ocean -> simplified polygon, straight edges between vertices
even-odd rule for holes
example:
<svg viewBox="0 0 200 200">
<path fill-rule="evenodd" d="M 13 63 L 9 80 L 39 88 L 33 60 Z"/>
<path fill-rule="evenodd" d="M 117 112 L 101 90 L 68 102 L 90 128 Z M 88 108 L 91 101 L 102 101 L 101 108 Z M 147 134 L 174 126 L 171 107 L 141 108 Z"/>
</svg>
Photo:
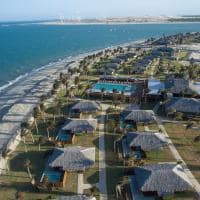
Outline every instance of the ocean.
<svg viewBox="0 0 200 200">
<path fill-rule="evenodd" d="M 64 58 L 105 48 L 133 41 L 144 39 L 151 37 L 159 37 L 164 34 L 167 35 L 179 33 L 200 31 L 200 24 L 197 23 L 193 24 L 189 23 L 179 24 L 140 24 L 118 25 L 66 25 L 62 26 L 56 25 L 43 25 L 23 23 L 4 23 L 0 25 L 0 87 L 23 75 L 50 63 L 58 61 Z"/>
</svg>

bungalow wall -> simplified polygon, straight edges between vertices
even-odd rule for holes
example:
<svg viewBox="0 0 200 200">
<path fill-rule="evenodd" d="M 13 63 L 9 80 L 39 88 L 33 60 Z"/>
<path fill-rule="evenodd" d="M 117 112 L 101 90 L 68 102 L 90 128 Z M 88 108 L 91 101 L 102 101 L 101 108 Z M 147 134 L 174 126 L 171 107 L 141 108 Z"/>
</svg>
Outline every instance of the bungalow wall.
<svg viewBox="0 0 200 200">
<path fill-rule="evenodd" d="M 62 187 L 65 187 L 66 183 L 67 185 L 68 172 L 65 171 L 63 176 Z"/>
</svg>

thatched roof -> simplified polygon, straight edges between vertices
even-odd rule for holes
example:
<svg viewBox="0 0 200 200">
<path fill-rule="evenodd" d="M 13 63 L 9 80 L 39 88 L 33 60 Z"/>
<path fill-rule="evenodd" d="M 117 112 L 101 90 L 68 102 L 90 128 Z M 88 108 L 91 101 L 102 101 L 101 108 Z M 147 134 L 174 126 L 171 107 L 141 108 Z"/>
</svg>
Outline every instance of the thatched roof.
<svg viewBox="0 0 200 200">
<path fill-rule="evenodd" d="M 129 114 L 133 111 L 135 110 L 139 110 L 140 108 L 138 104 L 130 104 L 120 113 L 120 117 L 123 119 Z"/>
<path fill-rule="evenodd" d="M 92 131 L 96 130 L 97 124 L 97 120 L 92 120 L 76 119 L 69 119 L 66 124 L 62 129 L 62 130 L 66 131 L 79 132 L 83 132 L 85 131 L 90 132 L 94 132 Z"/>
<path fill-rule="evenodd" d="M 189 81 L 185 79 L 179 78 L 170 78 L 166 80 L 165 84 L 165 88 L 171 92 L 171 93 L 178 94 L 182 92 L 189 94 L 192 94 L 192 90 L 189 87 Z"/>
<path fill-rule="evenodd" d="M 183 170 L 183 168 L 179 165 L 167 163 L 164 163 L 160 164 L 156 164 L 150 165 L 143 167 L 135 167 L 134 169 L 137 181 L 138 186 L 141 192 L 157 192 L 158 196 L 163 196 L 167 194 L 172 194 L 176 192 L 180 192 L 185 191 L 190 189 L 191 185 L 186 175 Z"/>
<path fill-rule="evenodd" d="M 56 148 L 53 153 L 50 157 L 48 161 L 48 166 L 51 168 L 62 168 L 63 171 L 83 171 L 93 166 L 95 162 L 95 148 L 75 147 L 69 147 L 65 148 Z"/>
<path fill-rule="evenodd" d="M 154 120 L 153 116 L 153 114 L 154 116 L 153 111 L 138 110 L 134 110 L 125 117 L 125 121 L 129 121 L 140 122 L 145 122 L 143 123 L 149 122 Z"/>
<path fill-rule="evenodd" d="M 168 142 L 164 141 L 164 138 L 159 137 L 159 133 L 149 132 L 130 132 L 122 139 L 125 140 L 126 144 L 129 148 L 134 147 L 141 147 L 141 148 L 143 151 L 158 150 L 162 147 L 168 144 L 166 143 Z"/>
<path fill-rule="evenodd" d="M 92 101 L 81 101 L 77 103 L 71 108 L 72 111 L 83 112 L 95 112 L 100 109 L 100 105 L 96 102 Z"/>
<path fill-rule="evenodd" d="M 200 100 L 193 98 L 174 98 L 170 99 L 167 103 L 166 101 L 165 107 L 167 112 L 169 112 L 169 111 L 174 109 L 178 112 L 187 113 L 196 114 L 200 114 Z"/>
<path fill-rule="evenodd" d="M 72 196 L 59 196 L 55 199 L 60 200 L 96 200 L 96 198 L 94 197 L 88 197 L 84 195 L 74 195 Z"/>
</svg>

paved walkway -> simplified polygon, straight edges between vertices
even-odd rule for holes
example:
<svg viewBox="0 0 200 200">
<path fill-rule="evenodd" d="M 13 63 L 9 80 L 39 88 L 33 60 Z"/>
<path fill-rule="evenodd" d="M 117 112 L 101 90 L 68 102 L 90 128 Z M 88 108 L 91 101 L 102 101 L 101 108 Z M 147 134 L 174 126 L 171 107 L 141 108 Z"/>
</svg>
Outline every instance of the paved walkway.
<svg viewBox="0 0 200 200">
<path fill-rule="evenodd" d="M 81 174 L 78 174 L 78 182 L 77 193 L 79 194 L 83 194 L 85 189 L 89 189 L 93 187 L 93 185 L 91 184 L 84 184 L 84 180 L 82 172 Z"/>
<path fill-rule="evenodd" d="M 176 149 L 175 145 L 174 145 L 169 137 L 169 136 L 165 128 L 162 123 L 162 121 L 159 117 L 155 117 L 155 121 L 156 121 L 160 130 L 162 130 L 163 135 L 164 134 L 168 141 L 169 145 L 169 147 L 174 157 L 177 161 L 182 161 L 182 165 L 184 169 L 184 170 L 188 177 L 193 187 L 196 191 L 198 195 L 199 198 L 197 199 L 200 199 L 200 185 L 199 183 L 191 172 L 182 158 L 179 153 Z"/>
<path fill-rule="evenodd" d="M 105 137 L 104 139 L 105 131 L 104 133 L 105 116 L 106 112 L 104 111 L 107 109 L 107 105 L 102 105 L 102 109 L 101 116 L 99 123 L 99 184 L 100 196 L 100 200 L 106 200 L 108 199 L 107 194 L 106 174 L 106 170 L 105 153 Z"/>
<path fill-rule="evenodd" d="M 153 110 L 155 114 L 156 114 L 160 106 L 160 102 L 159 102 L 154 106 Z"/>
</svg>

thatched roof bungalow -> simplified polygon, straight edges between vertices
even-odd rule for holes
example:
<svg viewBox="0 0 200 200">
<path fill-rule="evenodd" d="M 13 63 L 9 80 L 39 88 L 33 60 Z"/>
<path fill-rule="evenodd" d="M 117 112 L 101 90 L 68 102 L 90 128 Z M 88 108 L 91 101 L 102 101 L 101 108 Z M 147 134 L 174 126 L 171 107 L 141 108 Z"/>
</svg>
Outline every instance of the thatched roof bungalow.
<svg viewBox="0 0 200 200">
<path fill-rule="evenodd" d="M 97 112 L 97 111 L 101 109 L 101 108 L 100 104 L 94 101 L 81 101 L 77 103 L 71 108 L 71 113 L 74 114 L 79 114 L 81 118 L 82 113 L 83 114 L 93 114 Z"/>
<path fill-rule="evenodd" d="M 190 89 L 189 84 L 189 80 L 183 79 L 184 78 L 179 78 L 169 77 L 165 82 L 165 89 L 169 92 L 173 94 L 175 96 L 179 96 L 184 94 L 185 95 L 192 95 L 194 92 Z"/>
<path fill-rule="evenodd" d="M 53 153 L 50 157 L 47 164 L 49 168 L 58 168 L 63 171 L 71 172 L 84 171 L 89 168 L 90 168 L 94 165 L 95 161 L 95 148 L 93 147 L 90 148 L 77 146 L 77 147 L 58 148 L 54 149 Z"/>
<path fill-rule="evenodd" d="M 161 197 L 164 196 L 168 195 L 172 195 L 177 192 L 182 192 L 187 191 L 191 189 L 191 184 L 184 171 L 181 165 L 179 165 L 168 163 L 161 163 L 159 164 L 154 164 L 142 167 L 136 167 L 134 168 L 135 176 L 132 177 L 132 179 L 136 179 L 135 184 L 136 181 L 137 186 L 133 185 L 131 186 L 134 187 L 138 187 L 139 191 L 140 191 L 144 194 L 155 194 Z M 134 184 L 130 178 L 130 184 Z"/>
<path fill-rule="evenodd" d="M 57 148 L 53 150 L 53 151 L 48 160 L 46 164 L 45 170 L 42 175 L 40 182 L 43 182 L 47 177 L 48 182 L 52 184 L 57 187 L 63 187 L 66 185 L 67 181 L 68 173 L 73 172 L 85 171 L 86 169 L 90 168 L 94 165 L 95 161 L 95 148 L 93 147 L 91 148 L 81 147 L 77 147 Z"/>
<path fill-rule="evenodd" d="M 89 133 L 93 133 L 96 130 L 97 126 L 97 120 L 95 119 L 68 119 L 67 123 L 66 124 L 62 129 L 64 131 L 70 131 L 76 134 L 79 134 L 85 132 Z"/>
<path fill-rule="evenodd" d="M 154 121 L 154 115 L 153 111 L 141 110 L 134 110 L 125 117 L 124 122 L 127 123 L 133 122 L 134 123 L 140 123 L 140 122 L 144 123 L 148 123 Z"/>
<path fill-rule="evenodd" d="M 125 117 L 133 111 L 135 110 L 139 110 L 140 108 L 141 107 L 137 104 L 130 104 L 120 113 L 120 117 L 123 121 Z"/>
<path fill-rule="evenodd" d="M 118 153 L 122 153 L 122 157 L 124 158 L 129 157 L 133 154 L 134 151 L 138 150 L 146 152 L 147 151 L 155 150 L 159 150 L 163 147 L 167 145 L 167 141 L 166 140 L 160 133 L 150 132 L 129 132 L 119 140 L 118 140 L 116 144 L 121 144 L 122 150 L 123 151 Z"/>
<path fill-rule="evenodd" d="M 177 111 L 175 112 L 180 112 L 185 114 L 198 115 L 200 114 L 200 101 L 199 99 L 191 98 L 172 98 L 167 102 L 165 104 L 165 109 L 167 113 L 173 110 Z"/>
</svg>

